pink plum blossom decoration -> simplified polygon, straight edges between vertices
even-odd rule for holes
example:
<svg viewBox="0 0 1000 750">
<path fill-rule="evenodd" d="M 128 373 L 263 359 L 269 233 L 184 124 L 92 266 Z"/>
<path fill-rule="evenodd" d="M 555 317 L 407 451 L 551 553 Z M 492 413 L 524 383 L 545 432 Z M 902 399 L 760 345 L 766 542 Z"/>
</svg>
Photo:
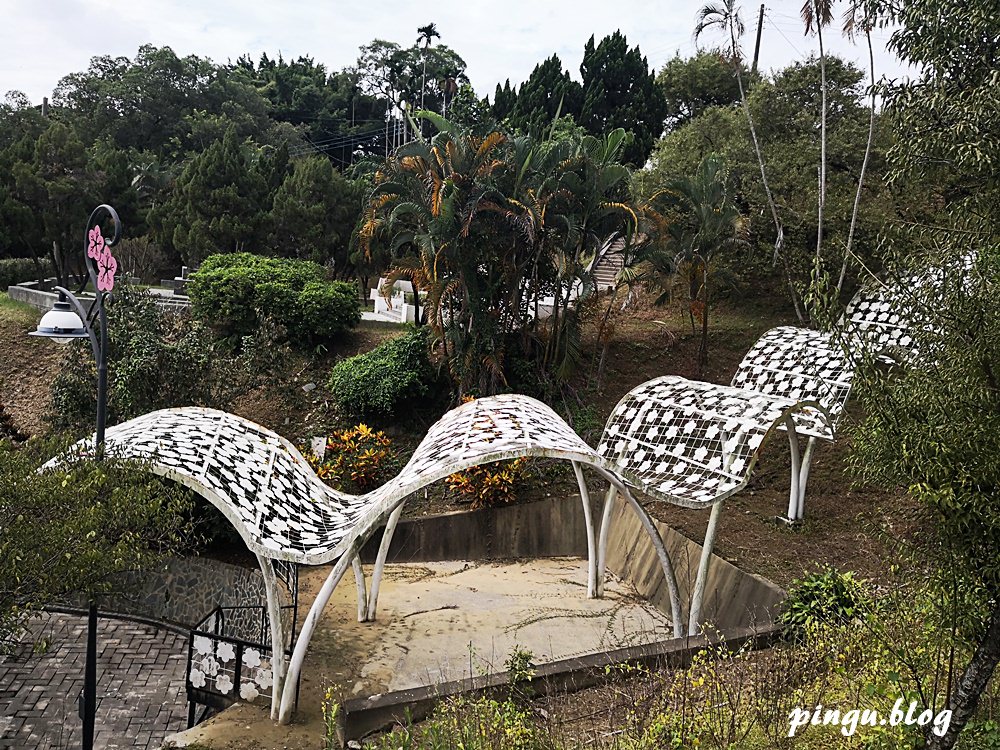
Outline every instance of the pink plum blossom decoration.
<svg viewBox="0 0 1000 750">
<path fill-rule="evenodd" d="M 88 257 L 97 261 L 106 248 L 106 243 L 99 226 L 95 226 L 88 231 L 88 246 L 87 253 Z"/>
<path fill-rule="evenodd" d="M 88 257 L 95 261 L 98 272 L 97 285 L 99 292 L 109 292 L 113 290 L 118 265 L 102 234 L 99 226 L 94 226 L 88 233 L 88 246 L 87 253 Z"/>
</svg>

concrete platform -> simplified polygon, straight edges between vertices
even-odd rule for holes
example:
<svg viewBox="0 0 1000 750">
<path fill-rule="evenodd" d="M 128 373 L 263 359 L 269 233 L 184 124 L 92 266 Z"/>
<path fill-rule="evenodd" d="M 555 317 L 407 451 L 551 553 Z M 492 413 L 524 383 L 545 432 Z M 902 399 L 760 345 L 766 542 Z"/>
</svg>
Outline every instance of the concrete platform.
<svg viewBox="0 0 1000 750">
<path fill-rule="evenodd" d="M 389 566 L 380 597 L 379 622 L 358 626 L 375 631 L 376 643 L 364 660 L 360 677 L 347 692 L 357 695 L 399 690 L 504 671 L 507 658 L 517 650 L 531 651 L 536 664 L 672 638 L 669 619 L 627 585 L 609 577 L 604 599 L 586 599 L 587 561 L 573 558 L 549 558 L 505 563 L 489 562 L 479 563 L 446 562 Z"/>
<path fill-rule="evenodd" d="M 357 623 L 354 578 L 346 575 L 328 604 L 308 651 L 300 685 L 299 707 L 295 722 L 289 726 L 273 725 L 263 707 L 238 704 L 193 729 L 168 738 L 179 747 L 198 742 L 243 748 L 242 742 L 300 750 L 315 747 L 322 728 L 321 702 L 328 687 L 338 702 L 504 671 L 507 658 L 516 649 L 531 651 L 536 664 L 672 638 L 670 619 L 635 592 L 634 588 L 608 574 L 604 600 L 586 599 L 587 560 L 557 557 L 515 561 L 451 562 L 387 564 L 379 599 L 378 620 L 373 623 Z M 302 616 L 329 572 L 329 567 L 303 569 L 300 577 Z M 370 579 L 371 566 L 364 566 Z"/>
<path fill-rule="evenodd" d="M 327 606 L 306 658 L 301 687 L 304 695 L 333 685 L 340 698 L 366 696 L 504 671 L 507 659 L 514 650 L 531 651 L 536 664 L 672 638 L 670 619 L 629 585 L 608 574 L 604 599 L 586 599 L 586 559 L 554 557 L 512 561 L 450 561 L 387 565 L 381 589 L 376 623 L 357 623 L 353 578 L 345 577 Z M 300 580 L 302 601 L 310 601 L 329 570 L 325 567 L 307 571 Z M 364 566 L 369 579 L 372 567 Z"/>
</svg>

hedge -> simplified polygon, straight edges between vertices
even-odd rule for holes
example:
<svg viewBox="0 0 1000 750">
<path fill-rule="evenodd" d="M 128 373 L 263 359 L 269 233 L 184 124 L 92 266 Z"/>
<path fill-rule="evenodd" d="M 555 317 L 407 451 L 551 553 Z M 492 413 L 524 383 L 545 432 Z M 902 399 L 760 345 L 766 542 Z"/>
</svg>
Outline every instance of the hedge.
<svg viewBox="0 0 1000 750">
<path fill-rule="evenodd" d="M 360 314 L 356 291 L 351 284 L 327 281 L 323 267 L 308 261 L 258 256 L 248 253 L 211 255 L 191 277 L 188 286 L 193 315 L 226 336 L 245 336 L 257 329 L 262 319 L 269 317 L 284 327 L 291 341 L 301 345 L 312 345 L 335 338 L 359 322 Z"/>
<path fill-rule="evenodd" d="M 35 264 L 30 258 L 14 258 L 12 259 L 0 259 L 0 292 L 6 292 L 8 287 L 27 281 L 37 280 L 38 276 Z M 51 263 L 47 260 L 42 262 L 43 275 L 47 276 L 51 274 Z"/>
<path fill-rule="evenodd" d="M 341 361 L 333 367 L 328 383 L 334 399 L 342 410 L 348 413 L 365 417 L 389 416 L 399 412 L 411 411 L 415 400 L 428 396 L 434 375 L 428 356 L 427 328 L 412 328 L 405 333 L 382 343 L 370 351 Z"/>
</svg>

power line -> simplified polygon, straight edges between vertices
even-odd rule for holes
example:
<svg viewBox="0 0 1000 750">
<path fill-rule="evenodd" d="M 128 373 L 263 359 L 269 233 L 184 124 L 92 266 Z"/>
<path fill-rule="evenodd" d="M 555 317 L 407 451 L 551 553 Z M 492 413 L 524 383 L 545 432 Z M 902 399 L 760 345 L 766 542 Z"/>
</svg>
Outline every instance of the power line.
<svg viewBox="0 0 1000 750">
<path fill-rule="evenodd" d="M 802 52 L 796 46 L 786 35 L 770 15 L 770 11 L 766 11 L 765 15 L 766 15 L 768 19 L 772 21 L 772 25 L 785 40 L 800 57 L 806 57 L 806 55 Z"/>
<path fill-rule="evenodd" d="M 299 156 L 310 153 L 324 153 L 338 149 L 345 149 L 349 147 L 353 150 L 357 145 L 374 140 L 383 133 L 383 127 L 359 133 L 345 135 L 339 138 L 319 143 L 308 142 L 304 145 L 289 151 L 289 156 Z"/>
</svg>

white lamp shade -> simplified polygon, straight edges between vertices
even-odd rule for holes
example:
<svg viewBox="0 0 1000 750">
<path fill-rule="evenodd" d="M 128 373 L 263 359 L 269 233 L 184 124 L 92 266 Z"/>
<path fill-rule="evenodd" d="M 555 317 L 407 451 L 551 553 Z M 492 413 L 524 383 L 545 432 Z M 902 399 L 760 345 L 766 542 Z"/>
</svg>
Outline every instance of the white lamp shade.
<svg viewBox="0 0 1000 750">
<path fill-rule="evenodd" d="M 65 302 L 55 302 L 54 307 L 41 318 L 36 331 L 32 335 L 50 338 L 59 343 L 67 343 L 77 338 L 88 337 L 87 332 L 79 315 Z"/>
</svg>

